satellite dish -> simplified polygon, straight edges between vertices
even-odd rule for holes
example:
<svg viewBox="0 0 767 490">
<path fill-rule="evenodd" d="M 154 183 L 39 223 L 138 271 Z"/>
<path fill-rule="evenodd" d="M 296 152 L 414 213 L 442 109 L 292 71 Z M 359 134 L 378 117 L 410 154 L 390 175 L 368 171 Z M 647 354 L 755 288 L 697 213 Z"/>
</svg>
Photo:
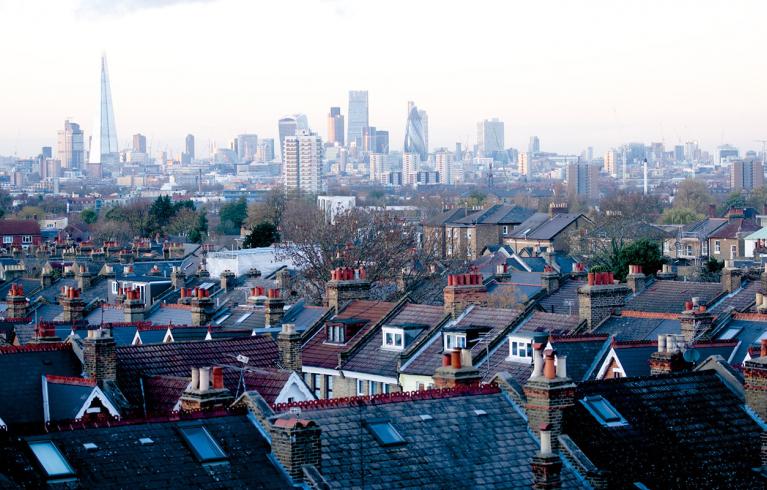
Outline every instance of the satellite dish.
<svg viewBox="0 0 767 490">
<path fill-rule="evenodd" d="M 697 363 L 701 356 L 700 352 L 695 349 L 689 349 L 684 352 L 683 357 L 686 362 L 691 363 Z"/>
</svg>

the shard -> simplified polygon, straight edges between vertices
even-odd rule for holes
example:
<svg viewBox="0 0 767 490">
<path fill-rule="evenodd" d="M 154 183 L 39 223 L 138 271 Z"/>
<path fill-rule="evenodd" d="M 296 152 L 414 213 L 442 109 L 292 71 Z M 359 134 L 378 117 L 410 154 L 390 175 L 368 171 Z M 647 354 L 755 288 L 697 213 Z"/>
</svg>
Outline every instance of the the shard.
<svg viewBox="0 0 767 490">
<path fill-rule="evenodd" d="M 116 163 L 119 159 L 117 137 L 110 85 L 107 65 L 106 56 L 102 54 L 101 61 L 100 98 L 100 106 L 91 141 L 89 156 L 89 163 Z"/>
</svg>

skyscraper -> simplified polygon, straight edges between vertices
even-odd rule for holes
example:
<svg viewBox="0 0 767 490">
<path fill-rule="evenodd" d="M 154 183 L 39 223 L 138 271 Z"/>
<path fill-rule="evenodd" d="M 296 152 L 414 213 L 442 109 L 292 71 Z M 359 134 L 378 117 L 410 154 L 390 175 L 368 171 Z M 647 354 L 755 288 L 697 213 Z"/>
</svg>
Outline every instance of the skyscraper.
<svg viewBox="0 0 767 490">
<path fill-rule="evenodd" d="M 416 175 L 419 169 L 421 158 L 418 153 L 403 153 L 402 158 L 402 177 L 403 185 L 415 185 L 416 179 Z"/>
<path fill-rule="evenodd" d="M 117 137 L 108 71 L 107 65 L 106 56 L 102 54 L 101 61 L 100 94 L 100 100 L 99 113 L 91 140 L 91 145 L 89 155 L 89 163 L 95 164 L 102 163 L 115 163 L 119 161 Z"/>
<path fill-rule="evenodd" d="M 58 132 L 57 151 L 62 168 L 72 170 L 83 170 L 85 163 L 84 136 L 79 124 L 65 120 L 64 129 Z"/>
<path fill-rule="evenodd" d="M 567 174 L 568 194 L 572 197 L 591 199 L 595 199 L 599 197 L 598 181 L 599 177 L 599 167 L 593 164 L 577 162 L 579 163 L 570 163 L 567 168 Z"/>
<path fill-rule="evenodd" d="M 258 136 L 254 134 L 242 134 L 237 136 L 237 149 L 238 159 L 241 163 L 253 161 L 256 155 L 258 143 Z"/>
<path fill-rule="evenodd" d="M 132 151 L 139 153 L 146 153 L 146 137 L 139 133 L 138 134 L 134 134 L 132 140 L 133 140 Z"/>
<path fill-rule="evenodd" d="M 428 156 L 428 152 L 426 140 L 425 128 L 421 113 L 413 101 L 408 101 L 408 114 L 405 133 L 404 150 L 405 154 L 417 154 L 422 161 L 426 161 Z M 404 166 L 403 169 L 403 179 L 407 178 L 404 174 Z"/>
<path fill-rule="evenodd" d="M 376 139 L 375 152 L 379 153 L 388 154 L 389 152 L 389 132 L 381 130 L 376 130 Z"/>
<path fill-rule="evenodd" d="M 298 130 L 309 130 L 307 117 L 303 114 L 294 114 L 281 118 L 278 122 L 278 132 L 280 143 L 281 156 L 284 158 L 284 154 L 285 146 L 284 142 L 286 137 L 296 135 Z"/>
<path fill-rule="evenodd" d="M 312 193 L 319 193 L 322 189 L 322 142 L 320 136 L 305 129 L 300 129 L 293 135 L 286 136 L 284 140 L 284 152 L 282 164 L 283 176 L 283 182 L 287 191 L 298 191 Z"/>
<path fill-rule="evenodd" d="M 362 150 L 365 152 L 373 152 L 376 150 L 377 142 L 377 136 L 376 127 L 368 126 L 363 129 L 363 143 Z"/>
<path fill-rule="evenodd" d="M 369 125 L 368 91 L 349 91 L 348 121 L 347 136 L 347 144 L 356 143 L 358 149 L 363 147 L 363 129 Z"/>
<path fill-rule="evenodd" d="M 331 107 L 328 116 L 328 138 L 327 143 L 331 145 L 336 144 L 343 146 L 344 144 L 344 117 L 341 113 L 340 107 Z"/>
<path fill-rule="evenodd" d="M 733 162 L 730 167 L 730 185 L 732 190 L 750 190 L 762 187 L 764 186 L 764 173 L 762 161 L 752 160 L 738 160 Z"/>
<path fill-rule="evenodd" d="M 442 149 L 435 152 L 435 168 L 439 176 L 439 184 L 452 185 L 453 181 L 452 169 L 454 160 L 454 154 L 444 149 Z"/>
<path fill-rule="evenodd" d="M 369 180 L 372 182 L 384 183 L 384 176 L 387 158 L 387 155 L 380 153 L 371 153 L 369 157 L 370 164 L 369 173 L 370 175 Z"/>
<path fill-rule="evenodd" d="M 185 138 L 185 149 L 182 153 L 182 163 L 187 164 L 191 163 L 195 157 L 195 140 L 194 135 L 188 134 Z"/>
<path fill-rule="evenodd" d="M 269 162 L 273 161 L 275 157 L 274 146 L 274 138 L 262 138 L 258 145 L 257 160 L 261 162 Z"/>
<path fill-rule="evenodd" d="M 540 153 L 540 141 L 538 136 L 531 136 L 529 142 L 528 148 L 528 152 L 533 153 L 533 154 Z"/>
<path fill-rule="evenodd" d="M 505 132 L 504 123 L 497 118 L 483 120 L 478 123 L 478 150 L 482 156 L 489 157 L 494 157 L 496 153 L 504 150 L 505 146 Z"/>
<path fill-rule="evenodd" d="M 619 151 L 613 148 L 609 150 L 605 153 L 604 159 L 604 163 L 605 171 L 614 178 L 618 177 L 619 170 L 620 156 Z"/>
</svg>

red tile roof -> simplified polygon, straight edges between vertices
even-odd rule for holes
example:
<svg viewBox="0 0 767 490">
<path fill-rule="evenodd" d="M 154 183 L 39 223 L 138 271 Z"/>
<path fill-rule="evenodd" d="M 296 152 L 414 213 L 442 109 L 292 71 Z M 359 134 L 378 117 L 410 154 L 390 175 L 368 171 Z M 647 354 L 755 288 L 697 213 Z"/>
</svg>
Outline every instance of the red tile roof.
<svg viewBox="0 0 767 490">
<path fill-rule="evenodd" d="M 33 220 L 0 220 L 0 235 L 40 235 L 40 227 L 37 221 Z"/>
</svg>

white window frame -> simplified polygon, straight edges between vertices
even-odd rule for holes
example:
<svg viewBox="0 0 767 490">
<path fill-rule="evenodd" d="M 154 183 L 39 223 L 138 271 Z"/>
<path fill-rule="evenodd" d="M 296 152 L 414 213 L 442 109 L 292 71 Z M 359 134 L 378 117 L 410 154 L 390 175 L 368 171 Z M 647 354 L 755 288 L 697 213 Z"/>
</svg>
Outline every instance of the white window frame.
<svg viewBox="0 0 767 490">
<path fill-rule="evenodd" d="M 6 244 L 12 244 L 13 242 L 13 236 L 8 235 L 4 235 L 6 236 L 3 236 L 3 243 Z"/>
<path fill-rule="evenodd" d="M 334 376 L 330 375 L 325 375 L 325 394 L 327 399 L 329 399 L 333 398 L 333 381 Z"/>
<path fill-rule="evenodd" d="M 461 349 L 465 349 L 467 345 L 466 336 L 465 334 L 445 333 L 444 348 L 446 350 Z M 455 339 L 455 345 L 453 345 L 452 340 Z"/>
<path fill-rule="evenodd" d="M 721 243 L 719 240 L 715 240 L 714 243 L 715 252 L 716 254 L 720 254 L 721 252 Z"/>
<path fill-rule="evenodd" d="M 692 256 L 693 254 L 693 249 L 692 245 L 688 244 L 686 246 L 686 255 L 688 256 Z"/>
<path fill-rule="evenodd" d="M 357 396 L 364 396 L 365 394 L 365 389 L 364 391 L 365 384 L 364 380 L 360 379 L 356 379 L 356 392 Z"/>
<path fill-rule="evenodd" d="M 311 373 L 312 389 L 314 394 L 317 399 L 321 398 L 321 387 L 319 381 L 321 379 L 321 375 L 318 373 Z"/>
<path fill-rule="evenodd" d="M 33 237 L 30 235 L 26 235 L 22 236 L 22 243 L 29 244 L 31 244 L 33 241 Z"/>
<path fill-rule="evenodd" d="M 509 354 L 508 359 L 530 363 L 532 362 L 532 339 L 515 337 L 509 337 Z"/>
<path fill-rule="evenodd" d="M 378 394 L 378 383 L 374 381 L 368 381 L 368 395 L 373 395 Z"/>
<path fill-rule="evenodd" d="M 504 236 L 508 235 L 509 229 L 508 225 L 503 225 L 502 229 L 502 233 Z"/>
<path fill-rule="evenodd" d="M 392 350 L 404 350 L 404 330 L 399 328 L 383 327 L 382 330 L 382 348 Z M 388 341 L 391 340 L 391 343 Z"/>
<path fill-rule="evenodd" d="M 730 259 L 733 260 L 737 257 L 738 249 L 737 245 L 731 245 L 730 248 Z"/>
</svg>

